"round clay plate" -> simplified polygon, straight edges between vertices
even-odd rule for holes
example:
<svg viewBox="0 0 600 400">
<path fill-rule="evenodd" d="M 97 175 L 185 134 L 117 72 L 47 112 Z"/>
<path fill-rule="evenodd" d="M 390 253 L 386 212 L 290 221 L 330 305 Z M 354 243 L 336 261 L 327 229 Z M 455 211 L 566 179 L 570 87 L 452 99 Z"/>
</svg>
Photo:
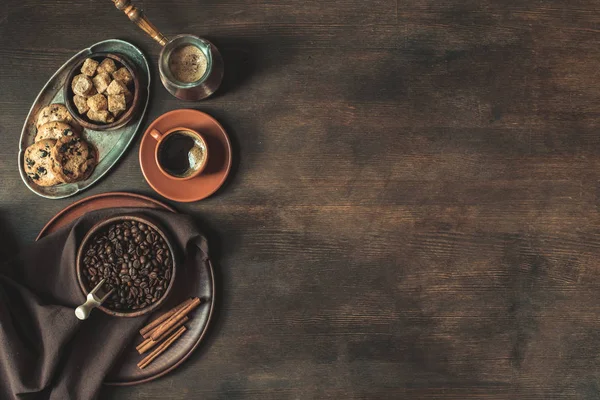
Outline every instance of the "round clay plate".
<svg viewBox="0 0 600 400">
<path fill-rule="evenodd" d="M 202 200 L 216 192 L 224 184 L 231 167 L 231 145 L 228 137 L 222 126 L 213 118 L 207 114 L 194 109 L 182 109 L 168 112 L 159 117 L 148 127 L 141 140 L 139 156 L 142 173 L 149 184 L 156 192 L 169 199 L 180 202 L 190 202 Z M 157 142 L 149 133 L 154 129 L 163 133 L 175 127 L 188 127 L 202 134 L 207 144 L 209 157 L 206 167 L 200 175 L 194 178 L 182 181 L 172 179 L 162 173 L 157 165 L 155 154 Z"/>
<path fill-rule="evenodd" d="M 137 336 L 134 342 L 130 344 L 106 378 L 105 384 L 120 386 L 133 385 L 147 382 L 158 378 L 175 369 L 189 357 L 202 340 L 208 327 L 214 307 L 215 290 L 214 275 L 212 265 L 209 261 L 207 266 L 200 266 L 196 268 L 182 268 L 183 272 L 176 281 L 171 295 L 162 307 L 151 315 L 150 320 L 192 296 L 200 297 L 203 301 L 194 312 L 193 317 L 186 325 L 189 330 L 164 353 L 143 370 L 139 369 L 136 364 L 144 357 L 138 354 L 135 348 L 142 340 L 141 336 Z M 88 197 L 72 204 L 60 212 L 46 224 L 36 239 L 38 240 L 75 220 L 87 212 L 108 208 L 127 207 L 141 207 L 166 210 L 176 213 L 174 209 L 158 201 L 148 197 L 131 193 L 113 192 Z"/>
</svg>

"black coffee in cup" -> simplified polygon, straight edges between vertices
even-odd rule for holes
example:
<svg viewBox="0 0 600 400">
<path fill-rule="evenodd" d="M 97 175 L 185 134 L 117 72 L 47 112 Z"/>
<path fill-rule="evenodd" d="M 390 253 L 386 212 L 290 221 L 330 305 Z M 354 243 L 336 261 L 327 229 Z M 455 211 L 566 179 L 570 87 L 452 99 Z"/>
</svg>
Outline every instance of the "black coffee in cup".
<svg viewBox="0 0 600 400">
<path fill-rule="evenodd" d="M 179 178 L 185 178 L 194 174 L 203 164 L 207 154 L 204 143 L 192 132 L 182 130 L 171 133 L 160 143 L 158 151 L 158 160 L 164 171 L 173 176 Z"/>
</svg>

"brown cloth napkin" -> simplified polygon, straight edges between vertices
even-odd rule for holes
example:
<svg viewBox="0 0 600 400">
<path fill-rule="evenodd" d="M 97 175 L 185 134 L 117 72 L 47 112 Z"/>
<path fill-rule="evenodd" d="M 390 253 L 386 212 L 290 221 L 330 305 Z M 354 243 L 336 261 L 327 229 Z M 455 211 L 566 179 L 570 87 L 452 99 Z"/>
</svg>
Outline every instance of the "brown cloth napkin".
<svg viewBox="0 0 600 400">
<path fill-rule="evenodd" d="M 0 265 L 0 399 L 19 399 L 86 400 L 95 398 L 105 377 L 120 354 L 133 339 L 148 317 L 128 318 L 118 318 L 109 316 L 99 310 L 94 310 L 88 320 L 80 321 L 75 317 L 74 309 L 84 301 L 85 297 L 78 286 L 75 267 L 76 251 L 81 240 L 92 225 L 105 217 L 127 214 L 145 216 L 170 233 L 180 252 L 178 268 L 183 268 L 208 262 L 208 247 L 204 236 L 200 234 L 191 218 L 187 216 L 170 212 L 136 208 L 120 208 L 91 212 L 59 231 L 44 238 L 30 246 L 12 262 Z"/>
</svg>

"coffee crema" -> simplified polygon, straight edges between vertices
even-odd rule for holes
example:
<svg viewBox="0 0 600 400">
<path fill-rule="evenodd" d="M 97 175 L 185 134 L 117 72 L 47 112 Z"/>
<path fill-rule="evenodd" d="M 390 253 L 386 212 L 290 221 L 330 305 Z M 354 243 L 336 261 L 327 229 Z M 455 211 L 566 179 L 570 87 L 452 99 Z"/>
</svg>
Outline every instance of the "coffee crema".
<svg viewBox="0 0 600 400">
<path fill-rule="evenodd" d="M 182 178 L 189 177 L 201 167 L 206 157 L 206 149 L 204 145 L 193 133 L 184 130 L 170 133 L 159 146 L 158 153 L 158 160 L 162 168 L 169 174 L 175 177 Z"/>
<path fill-rule="evenodd" d="M 203 52 L 197 47 L 193 45 L 184 45 L 172 51 L 169 57 L 169 68 L 174 77 L 181 82 L 190 83 L 200 80 L 205 74 L 207 67 L 207 59 Z"/>
</svg>

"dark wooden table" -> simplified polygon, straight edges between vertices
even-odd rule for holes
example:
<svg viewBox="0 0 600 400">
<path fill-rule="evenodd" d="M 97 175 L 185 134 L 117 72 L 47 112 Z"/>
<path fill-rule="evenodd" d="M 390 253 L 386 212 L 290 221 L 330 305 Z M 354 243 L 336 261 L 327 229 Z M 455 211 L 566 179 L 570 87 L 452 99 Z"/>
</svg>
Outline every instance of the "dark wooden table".
<svg viewBox="0 0 600 400">
<path fill-rule="evenodd" d="M 600 218 L 599 214 L 600 146 L 600 15 L 597 1 L 388 0 L 300 1 L 282 0 L 139 0 L 139 5 L 165 34 L 191 33 L 211 38 L 225 54 L 226 83 L 216 97 L 199 103 L 182 103 L 169 95 L 158 80 L 154 64 L 152 98 L 145 126 L 166 111 L 190 106 L 214 115 L 228 130 L 235 147 L 235 169 L 226 187 L 205 202 L 172 205 L 197 217 L 209 235 L 218 266 L 220 295 L 218 316 L 205 343 L 180 369 L 148 385 L 103 390 L 100 399 L 515 399 L 600 399 Z M 118 190 L 157 196 L 144 181 L 138 162 L 138 140 L 120 164 L 94 188 L 72 199 L 50 201 L 32 194 L 21 181 L 17 169 L 18 137 L 30 105 L 49 76 L 71 55 L 97 41 L 115 37 L 133 41 L 156 63 L 160 49 L 108 1 L 65 1 L 22 0 L 0 4 L 0 223 L 18 249 L 31 242 L 47 220 L 71 202 L 92 194 Z"/>
</svg>

